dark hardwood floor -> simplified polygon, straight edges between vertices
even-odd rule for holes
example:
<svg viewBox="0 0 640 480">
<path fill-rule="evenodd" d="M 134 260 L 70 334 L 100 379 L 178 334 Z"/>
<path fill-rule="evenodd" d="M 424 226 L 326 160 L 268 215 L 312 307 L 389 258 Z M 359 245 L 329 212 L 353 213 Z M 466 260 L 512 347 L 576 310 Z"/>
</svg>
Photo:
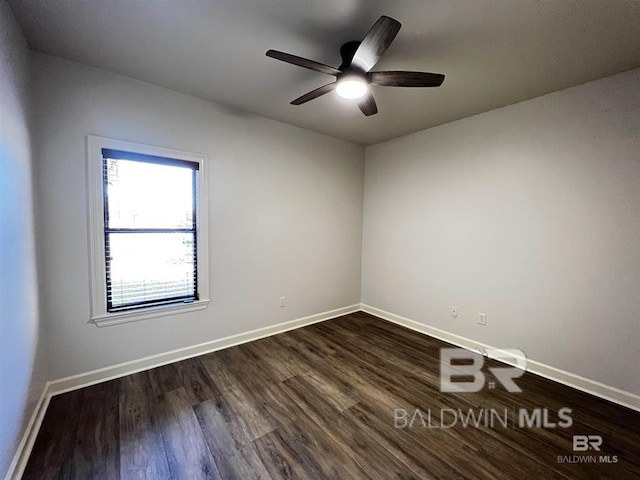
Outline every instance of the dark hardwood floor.
<svg viewBox="0 0 640 480">
<path fill-rule="evenodd" d="M 640 479 L 640 414 L 528 373 L 517 381 L 523 393 L 509 393 L 500 387 L 464 394 L 440 393 L 439 356 L 444 343 L 364 314 L 359 313 L 63 394 L 52 398 L 23 479 L 190 479 L 211 478 L 234 479 L 461 479 Z M 445 417 L 445 426 L 453 423 L 453 411 L 502 412 L 506 408 L 512 415 L 506 428 L 501 424 L 463 428 L 460 421 L 450 428 L 438 428 L 441 409 L 452 409 Z M 550 421 L 557 422 L 559 408 L 572 408 L 573 425 L 568 428 L 519 428 L 517 409 L 547 408 Z M 602 435 L 601 451 L 573 452 L 573 435 Z M 417 420 L 403 428 L 399 416 L 394 426 L 394 409 L 401 406 L 410 415 L 432 411 L 431 427 Z M 581 463 L 590 457 L 598 463 Z"/>
</svg>

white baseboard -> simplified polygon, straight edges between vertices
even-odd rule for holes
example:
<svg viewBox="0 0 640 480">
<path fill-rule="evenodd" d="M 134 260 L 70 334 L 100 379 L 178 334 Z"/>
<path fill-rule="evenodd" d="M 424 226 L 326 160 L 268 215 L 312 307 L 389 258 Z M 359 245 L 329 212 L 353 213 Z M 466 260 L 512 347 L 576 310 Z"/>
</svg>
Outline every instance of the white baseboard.
<svg viewBox="0 0 640 480">
<path fill-rule="evenodd" d="M 360 303 L 349 306 L 289 321 L 212 341 L 143 358 L 47 382 L 24 433 L 12 462 L 4 480 L 16 480 L 20 479 L 24 471 L 51 397 L 67 392 L 124 376 L 193 357 L 274 335 L 355 312 L 360 311 Z"/>
<path fill-rule="evenodd" d="M 557 368 L 527 358 L 527 371 L 562 384 L 585 392 L 626 407 L 640 412 L 640 396 Z M 463 348 L 476 351 L 490 349 L 495 347 L 415 321 L 366 304 L 361 304 L 361 310 L 377 317 Z"/>
<path fill-rule="evenodd" d="M 16 452 L 5 476 L 5 480 L 17 480 L 21 478 L 37 436 L 50 400 L 49 388 L 50 382 L 47 382 L 44 386 L 40 396 L 36 404 L 20 441 Z"/>
</svg>

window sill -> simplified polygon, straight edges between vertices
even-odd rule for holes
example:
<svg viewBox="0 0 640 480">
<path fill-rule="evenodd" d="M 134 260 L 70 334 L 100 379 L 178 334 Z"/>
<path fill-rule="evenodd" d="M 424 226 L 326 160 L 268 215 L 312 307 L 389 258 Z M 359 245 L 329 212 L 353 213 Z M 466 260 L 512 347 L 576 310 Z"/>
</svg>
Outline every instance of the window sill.
<svg viewBox="0 0 640 480">
<path fill-rule="evenodd" d="M 113 313 L 109 313 L 92 317 L 91 322 L 98 327 L 104 327 L 121 324 L 134 322 L 158 317 L 181 314 L 206 309 L 211 300 L 205 299 L 185 304 L 167 305 L 147 308 L 134 311 Z"/>
</svg>

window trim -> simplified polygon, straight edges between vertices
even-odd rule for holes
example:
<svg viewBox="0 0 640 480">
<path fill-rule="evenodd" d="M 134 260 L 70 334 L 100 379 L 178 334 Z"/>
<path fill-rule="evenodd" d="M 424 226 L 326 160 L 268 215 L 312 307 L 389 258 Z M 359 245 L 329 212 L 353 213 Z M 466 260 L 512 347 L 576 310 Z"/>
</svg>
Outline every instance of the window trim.
<svg viewBox="0 0 640 480">
<path fill-rule="evenodd" d="M 89 206 L 88 210 L 90 283 L 91 297 L 91 322 L 99 327 L 126 323 L 169 315 L 173 315 L 205 309 L 209 305 L 208 242 L 208 203 L 206 165 L 207 156 L 205 155 L 91 135 L 87 135 L 87 177 Z M 197 216 L 197 225 L 196 238 L 198 265 L 197 275 L 198 299 L 193 302 L 182 304 L 159 305 L 118 312 L 107 312 L 106 277 L 106 269 L 104 244 L 104 204 L 102 170 L 102 149 L 117 150 L 139 154 L 156 156 L 198 163 Z"/>
</svg>

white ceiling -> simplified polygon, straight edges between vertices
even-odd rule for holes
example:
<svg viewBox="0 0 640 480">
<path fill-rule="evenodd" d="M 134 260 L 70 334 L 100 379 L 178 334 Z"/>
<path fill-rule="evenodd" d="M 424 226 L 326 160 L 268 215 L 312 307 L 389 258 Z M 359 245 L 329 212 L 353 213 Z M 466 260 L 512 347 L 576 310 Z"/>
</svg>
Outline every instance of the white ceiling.
<svg viewBox="0 0 640 480">
<path fill-rule="evenodd" d="M 368 145 L 640 66 L 640 2 L 636 0 L 221 0 L 148 0 L 126 1 L 102 0 L 9 0 L 32 49 L 59 56 L 223 104 L 236 112 L 247 111 L 364 145 Z M 403 25 L 396 39 L 374 70 L 416 70 L 447 74 L 443 87 L 430 90 L 372 86 L 380 113 L 366 118 L 354 105 L 332 93 L 301 106 L 288 105 L 292 99 L 330 81 L 334 78 L 265 57 L 266 49 L 274 48 L 335 66 L 340 64 L 339 47 L 348 40 L 360 40 L 382 13 L 400 21 Z"/>
</svg>

